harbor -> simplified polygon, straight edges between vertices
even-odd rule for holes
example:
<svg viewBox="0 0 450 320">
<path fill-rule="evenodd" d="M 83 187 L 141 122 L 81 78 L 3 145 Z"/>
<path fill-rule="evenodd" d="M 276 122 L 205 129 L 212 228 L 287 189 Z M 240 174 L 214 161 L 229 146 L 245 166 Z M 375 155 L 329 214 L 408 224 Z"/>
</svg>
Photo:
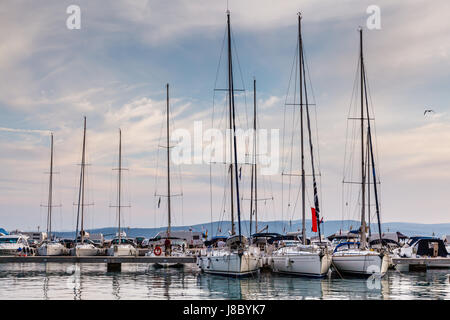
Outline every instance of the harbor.
<svg viewBox="0 0 450 320">
<path fill-rule="evenodd" d="M 223 277 L 214 275 L 206 275 L 190 269 L 158 269 L 140 264 L 125 264 L 121 272 L 107 272 L 105 264 L 82 264 L 77 267 L 72 267 L 66 264 L 0 264 L 0 284 L 9 290 L 0 290 L 0 299 L 5 300 L 17 299 L 44 300 L 146 300 L 160 300 L 221 300 L 262 300 L 258 303 L 270 304 L 266 300 L 291 300 L 295 306 L 307 300 L 445 300 L 449 299 L 450 284 L 445 270 L 433 270 L 426 272 L 415 271 L 405 274 L 390 270 L 388 275 L 379 282 L 368 284 L 367 279 L 353 278 L 342 279 L 337 275 L 329 278 L 317 279 L 278 275 L 262 272 L 258 275 L 244 278 Z"/>
<path fill-rule="evenodd" d="M 433 4 L 424 9 L 423 0 L 412 3 L 381 1 L 376 4 L 347 2 L 338 7 L 330 0 L 318 4 L 311 0 L 287 1 L 275 7 L 270 1 L 228 0 L 211 3 L 204 0 L 164 3 L 152 0 L 133 3 L 120 0 L 106 7 L 83 0 L 79 4 L 51 3 L 33 6 L 29 24 L 19 24 L 27 6 L 10 2 L 2 12 L 8 16 L 0 22 L 4 46 L 0 48 L 0 80 L 0 183 L 0 289 L 0 299 L 141 300 L 257 300 L 450 300 L 450 231 L 448 185 L 450 178 L 450 113 L 447 106 L 450 47 L 443 40 L 450 32 L 449 3 L 439 0 L 449 11 Z M 206 315 L 213 317 L 226 310 L 229 316 L 259 315 L 260 307 L 229 305 L 224 310 L 205 307 Z M 199 315 L 202 309 L 190 303 L 186 315 Z M 411 12 L 425 14 L 431 19 L 416 19 Z M 407 24 L 411 20 L 420 21 L 416 29 Z"/>
</svg>

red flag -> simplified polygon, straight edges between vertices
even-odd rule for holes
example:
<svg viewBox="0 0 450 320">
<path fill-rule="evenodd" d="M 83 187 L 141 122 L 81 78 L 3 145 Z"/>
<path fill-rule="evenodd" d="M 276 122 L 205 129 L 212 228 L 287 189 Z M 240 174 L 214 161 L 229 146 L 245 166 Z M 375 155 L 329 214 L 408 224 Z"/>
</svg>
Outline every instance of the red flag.
<svg viewBox="0 0 450 320">
<path fill-rule="evenodd" d="M 312 216 L 312 230 L 313 232 L 317 232 L 317 218 L 315 208 L 311 208 Z"/>
</svg>

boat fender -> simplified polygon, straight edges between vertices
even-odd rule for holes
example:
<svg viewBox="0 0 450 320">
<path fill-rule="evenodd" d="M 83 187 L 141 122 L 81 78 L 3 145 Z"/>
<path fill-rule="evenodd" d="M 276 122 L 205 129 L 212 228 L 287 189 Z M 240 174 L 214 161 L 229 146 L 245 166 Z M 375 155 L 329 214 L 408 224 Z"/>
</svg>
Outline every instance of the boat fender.
<svg viewBox="0 0 450 320">
<path fill-rule="evenodd" d="M 290 265 L 290 260 L 291 259 L 287 258 L 285 260 L 285 267 L 289 267 Z"/>
<path fill-rule="evenodd" d="M 161 247 L 157 246 L 156 246 L 154 250 L 154 253 L 156 256 L 160 256 L 161 255 L 162 251 Z"/>
</svg>

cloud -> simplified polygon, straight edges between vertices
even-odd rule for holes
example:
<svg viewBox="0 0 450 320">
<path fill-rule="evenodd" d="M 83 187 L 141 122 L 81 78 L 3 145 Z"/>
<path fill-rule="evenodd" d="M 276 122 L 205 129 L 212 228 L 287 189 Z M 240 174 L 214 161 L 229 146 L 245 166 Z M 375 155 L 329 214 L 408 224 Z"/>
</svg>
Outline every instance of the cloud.
<svg viewBox="0 0 450 320">
<path fill-rule="evenodd" d="M 3 18 L 0 30 L 0 112 L 0 146 L 2 153 L 1 211 L 14 211 L 15 216 L 4 223 L 13 228 L 22 221 L 27 228 L 35 228 L 38 220 L 35 210 L 45 196 L 46 172 L 49 156 L 47 130 L 54 132 L 56 159 L 61 173 L 59 187 L 64 208 L 65 227 L 71 228 L 71 204 L 76 193 L 81 147 L 83 114 L 88 118 L 88 156 L 92 165 L 89 169 L 96 205 L 91 211 L 98 226 L 103 226 L 111 213 L 106 205 L 114 198 L 114 177 L 111 169 L 117 160 L 118 127 L 123 129 L 124 157 L 130 170 L 130 191 L 133 200 L 132 221 L 145 227 L 154 223 L 154 214 L 164 222 L 162 209 L 156 214 L 153 201 L 155 175 L 165 176 L 157 170 L 158 145 L 165 118 L 165 83 L 171 83 L 172 128 L 184 128 L 192 132 L 194 121 L 203 120 L 206 129 L 211 121 L 213 83 L 226 23 L 226 3 L 221 1 L 135 1 L 107 2 L 80 1 L 82 16 L 81 30 L 71 32 L 65 28 L 66 8 L 71 1 L 48 1 L 45 5 L 22 2 L 9 2 L 0 8 Z M 447 176 L 449 160 L 447 102 L 449 42 L 445 40 L 450 28 L 446 14 L 449 3 L 441 1 L 428 5 L 423 1 L 380 1 L 382 30 L 364 32 L 366 62 L 376 118 L 378 151 L 385 219 L 423 222 L 424 198 L 436 200 L 426 203 L 432 213 L 428 217 L 437 223 L 444 219 L 439 209 L 447 206 L 446 197 L 438 198 Z M 302 11 L 305 48 L 315 98 L 318 126 L 323 192 L 323 212 L 327 218 L 340 218 L 341 186 L 344 152 L 346 119 L 358 55 L 357 25 L 364 25 L 367 17 L 365 10 L 372 2 L 339 1 L 285 1 L 275 6 L 271 0 L 234 1 L 230 2 L 232 25 L 245 87 L 251 88 L 251 78 L 256 75 L 260 128 L 283 128 L 283 108 L 296 41 L 297 12 Z M 199 222 L 209 221 L 209 166 L 194 165 L 174 168 L 183 172 L 184 215 Z M 213 184 L 214 218 L 221 217 L 225 180 L 217 179 Z M 266 217 L 280 219 L 281 198 L 280 175 L 272 178 L 276 206 Z M 251 120 L 252 99 L 247 95 L 247 111 L 243 104 L 243 95 L 239 95 L 238 108 L 240 123 L 245 124 L 245 110 Z M 423 117 L 424 106 L 431 106 L 437 113 Z M 220 178 L 225 173 L 218 168 L 215 176 Z M 39 195 L 36 186 L 44 190 Z"/>
</svg>

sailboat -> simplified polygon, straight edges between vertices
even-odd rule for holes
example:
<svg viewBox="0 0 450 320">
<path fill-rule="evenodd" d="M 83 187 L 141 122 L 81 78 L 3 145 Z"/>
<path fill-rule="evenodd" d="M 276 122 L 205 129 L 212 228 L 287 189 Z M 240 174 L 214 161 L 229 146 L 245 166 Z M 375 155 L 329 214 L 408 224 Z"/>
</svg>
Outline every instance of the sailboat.
<svg viewBox="0 0 450 320">
<path fill-rule="evenodd" d="M 47 239 L 42 242 L 37 249 L 37 254 L 40 256 L 57 256 L 65 254 L 65 247 L 60 243 L 52 240 L 52 210 L 53 206 L 52 202 L 53 196 L 53 139 L 53 133 L 51 133 L 51 153 L 50 160 L 49 183 L 49 188 L 47 210 Z"/>
<path fill-rule="evenodd" d="M 243 276 L 252 274 L 259 271 L 259 248 L 248 245 L 248 239 L 241 233 L 241 207 L 239 191 L 239 181 L 237 155 L 234 91 L 232 55 L 230 17 L 230 12 L 227 10 L 227 29 L 228 75 L 228 85 L 229 123 L 229 128 L 232 133 L 232 138 L 230 144 L 230 166 L 231 212 L 231 235 L 226 240 L 225 246 L 216 249 L 208 250 L 205 255 L 197 258 L 197 264 L 202 271 L 206 273 L 235 276 Z M 236 203 L 238 222 L 238 234 L 235 232 L 234 219 L 234 204 L 236 198 Z M 233 184 L 236 191 L 236 195 L 234 195 L 233 188 Z"/>
<path fill-rule="evenodd" d="M 360 238 L 360 242 L 347 242 L 337 245 L 333 253 L 333 266 L 341 273 L 368 276 L 375 274 L 382 276 L 387 272 L 389 265 L 389 256 L 383 245 L 380 218 L 380 211 L 378 198 L 377 181 L 372 141 L 371 125 L 370 121 L 366 79 L 363 51 L 363 36 L 362 29 L 360 29 L 360 55 L 359 59 L 360 79 L 360 117 L 355 119 L 360 122 L 361 130 L 361 191 L 360 195 L 361 203 L 361 217 Z M 370 183 L 367 183 L 370 177 L 369 165 L 372 169 L 373 187 L 375 198 L 376 210 L 378 221 L 378 226 L 379 238 L 382 244 L 379 250 L 370 249 L 367 242 L 366 207 L 366 197 L 370 200 Z"/>
<path fill-rule="evenodd" d="M 75 256 L 94 256 L 99 253 L 99 249 L 97 248 L 91 243 L 86 239 L 87 233 L 84 229 L 84 207 L 90 204 L 85 204 L 85 182 L 86 152 L 86 117 L 84 117 L 83 141 L 82 146 L 82 155 L 80 177 L 79 190 L 77 208 L 77 224 L 75 237 L 75 245 L 70 251 L 70 255 Z M 80 234 L 78 238 L 78 225 L 80 216 L 81 218 L 81 225 Z"/>
<path fill-rule="evenodd" d="M 309 107 L 307 90 L 305 66 L 301 28 L 301 14 L 298 12 L 298 37 L 299 81 L 300 104 L 293 104 L 294 106 L 300 106 L 300 126 L 301 136 L 300 140 L 301 152 L 301 176 L 302 210 L 302 232 L 301 241 L 285 241 L 283 246 L 279 248 L 272 253 L 272 269 L 274 272 L 305 276 L 320 277 L 327 275 L 331 264 L 331 255 L 326 244 L 321 241 L 321 236 L 319 214 L 319 202 L 316 178 L 313 148 L 309 111 Z M 306 206 L 305 199 L 306 201 L 305 193 L 306 189 L 305 174 L 304 151 L 304 113 L 306 113 L 306 120 L 309 137 L 309 142 L 313 184 L 314 202 L 314 208 L 312 208 L 313 220 L 313 231 L 318 232 L 319 240 L 316 244 L 308 244 L 306 236 L 305 212 Z"/>
<path fill-rule="evenodd" d="M 168 223 L 165 236 L 160 239 L 164 241 L 162 248 L 159 246 L 155 246 L 154 250 L 148 252 L 145 256 L 160 256 L 162 253 L 165 256 L 176 256 L 178 257 L 185 256 L 184 248 L 179 248 L 176 246 L 174 246 L 174 241 L 180 239 L 174 239 L 174 237 L 171 237 L 171 219 L 172 221 L 171 212 L 171 199 L 173 195 L 171 193 L 171 184 L 170 161 L 170 125 L 169 120 L 170 116 L 169 91 L 169 84 L 166 84 L 166 133 L 167 169 L 167 194 L 166 196 L 168 201 L 167 204 L 167 211 Z M 163 262 L 159 263 L 155 263 L 155 267 L 181 267 L 184 265 L 181 263 Z"/>
<path fill-rule="evenodd" d="M 122 138 L 121 131 L 119 128 L 119 166 L 117 170 L 118 172 L 118 186 L 117 207 L 116 205 L 118 216 L 118 229 L 117 236 L 112 240 L 111 247 L 107 249 L 107 256 L 135 256 L 137 251 L 134 244 L 125 237 L 123 232 L 121 232 L 121 208 L 124 207 L 121 203 L 122 183 L 122 171 L 127 169 L 122 168 Z"/>
</svg>

